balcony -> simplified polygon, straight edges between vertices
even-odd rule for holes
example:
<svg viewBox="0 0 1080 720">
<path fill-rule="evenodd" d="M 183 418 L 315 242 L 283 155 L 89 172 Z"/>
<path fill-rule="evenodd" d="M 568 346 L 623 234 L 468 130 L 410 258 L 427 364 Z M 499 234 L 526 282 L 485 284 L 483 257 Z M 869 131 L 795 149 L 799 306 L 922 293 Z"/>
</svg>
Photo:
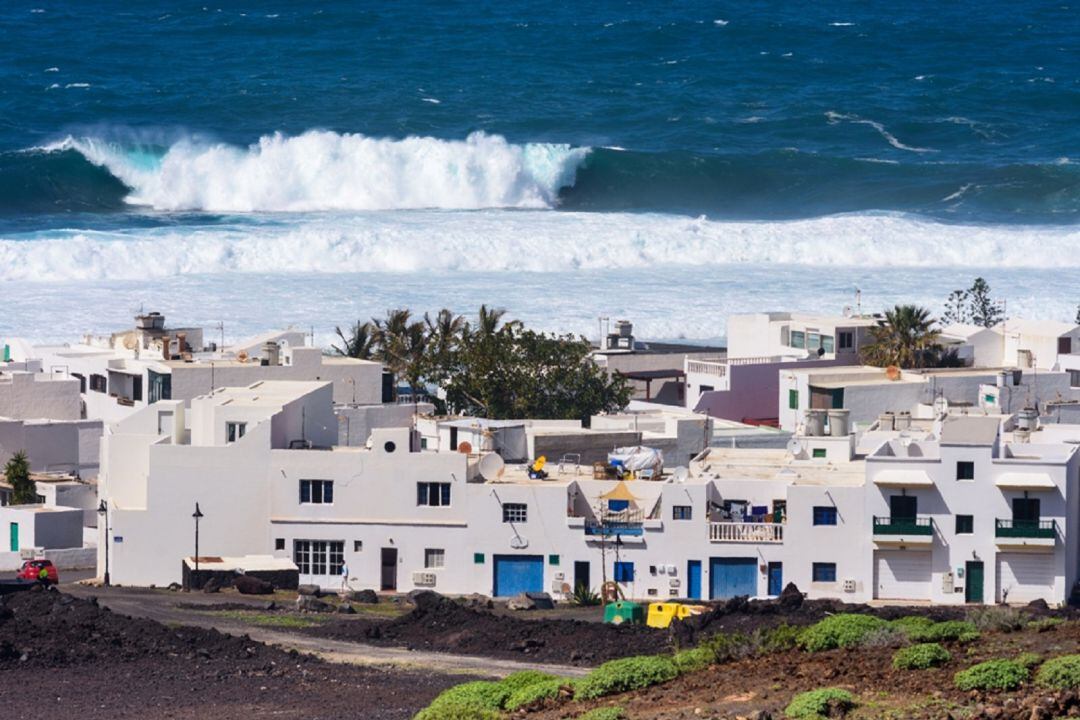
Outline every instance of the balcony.
<svg viewBox="0 0 1080 720">
<path fill-rule="evenodd" d="M 784 525 L 780 523 L 736 522 L 709 522 L 709 541 L 715 543 L 782 543 Z"/>
<path fill-rule="evenodd" d="M 598 519 L 589 518 L 585 520 L 584 530 L 587 537 L 641 536 L 644 532 L 644 512 L 640 509 L 628 509 L 620 511 L 608 511 L 601 514 Z"/>
<path fill-rule="evenodd" d="M 873 516 L 873 537 L 875 542 L 879 544 L 928 546 L 932 544 L 934 531 L 932 518 L 926 517 L 885 517 Z"/>
<path fill-rule="evenodd" d="M 996 519 L 995 524 L 996 545 L 1004 547 L 1051 548 L 1055 545 L 1057 537 L 1057 525 L 1055 520 L 1030 520 Z"/>
</svg>

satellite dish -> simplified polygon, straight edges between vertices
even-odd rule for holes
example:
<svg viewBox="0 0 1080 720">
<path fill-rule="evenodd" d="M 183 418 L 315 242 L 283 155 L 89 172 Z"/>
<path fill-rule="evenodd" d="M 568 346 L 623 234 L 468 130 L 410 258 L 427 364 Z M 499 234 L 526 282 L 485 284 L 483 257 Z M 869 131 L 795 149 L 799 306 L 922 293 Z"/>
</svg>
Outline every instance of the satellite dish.
<svg viewBox="0 0 1080 720">
<path fill-rule="evenodd" d="M 515 536 L 511 538 L 509 543 L 512 549 L 524 549 L 528 547 L 528 541 L 524 538 L 519 535 L 515 535 Z"/>
<path fill-rule="evenodd" d="M 473 449 L 471 443 L 464 441 L 459 443 L 457 451 L 462 454 L 468 454 L 472 453 Z"/>
<path fill-rule="evenodd" d="M 800 454 L 803 450 L 803 444 L 797 439 L 792 438 L 787 444 L 786 449 L 791 455 L 796 456 Z"/>
<path fill-rule="evenodd" d="M 479 463 L 479 474 L 487 480 L 494 480 L 502 476 L 505 468 L 505 464 L 502 458 L 496 453 L 488 453 L 482 457 Z"/>
<path fill-rule="evenodd" d="M 685 483 L 689 476 L 689 470 L 684 467 L 676 467 L 673 473 L 674 481 L 680 483 Z"/>
</svg>

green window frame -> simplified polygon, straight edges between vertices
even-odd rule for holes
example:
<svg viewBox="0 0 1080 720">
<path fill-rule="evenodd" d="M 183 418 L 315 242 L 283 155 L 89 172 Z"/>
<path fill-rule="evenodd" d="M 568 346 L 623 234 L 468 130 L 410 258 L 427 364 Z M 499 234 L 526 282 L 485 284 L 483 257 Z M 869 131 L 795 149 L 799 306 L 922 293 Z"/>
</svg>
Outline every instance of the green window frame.
<svg viewBox="0 0 1080 720">
<path fill-rule="evenodd" d="M 788 397 L 788 401 L 789 409 L 797 410 L 799 406 L 799 390 L 789 390 Z"/>
<path fill-rule="evenodd" d="M 552 566 L 559 566 L 561 558 L 558 554 L 549 554 L 548 557 L 548 564 Z"/>
<path fill-rule="evenodd" d="M 817 459 L 823 459 L 827 457 L 827 448 L 812 448 L 812 458 Z"/>
<path fill-rule="evenodd" d="M 484 552 L 483 554 L 478 552 L 473 555 L 474 564 L 484 564 L 486 560 Z"/>
</svg>

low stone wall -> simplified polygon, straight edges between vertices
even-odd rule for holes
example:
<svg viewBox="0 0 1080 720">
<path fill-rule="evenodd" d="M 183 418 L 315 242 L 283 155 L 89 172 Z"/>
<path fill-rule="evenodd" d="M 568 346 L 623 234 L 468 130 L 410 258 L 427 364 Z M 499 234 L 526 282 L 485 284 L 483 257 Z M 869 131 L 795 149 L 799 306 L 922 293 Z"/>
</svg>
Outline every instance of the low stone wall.
<svg viewBox="0 0 1080 720">
<path fill-rule="evenodd" d="M 97 555 L 96 547 L 83 548 L 52 549 L 36 553 L 34 557 L 43 557 L 50 560 L 59 570 L 96 569 Z M 24 560 L 20 553 L 16 552 L 0 553 L 0 572 L 16 571 L 21 567 Z"/>
</svg>

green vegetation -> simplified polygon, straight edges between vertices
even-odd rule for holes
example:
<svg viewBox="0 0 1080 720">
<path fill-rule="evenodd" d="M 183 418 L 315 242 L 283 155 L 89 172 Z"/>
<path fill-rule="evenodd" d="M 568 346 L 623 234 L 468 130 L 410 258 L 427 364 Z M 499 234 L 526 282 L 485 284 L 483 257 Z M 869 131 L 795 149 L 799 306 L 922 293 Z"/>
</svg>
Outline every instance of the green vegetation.
<svg viewBox="0 0 1080 720">
<path fill-rule="evenodd" d="M 939 666 L 948 662 L 951 658 L 950 653 L 937 643 L 922 643 L 898 650 L 893 657 L 892 663 L 894 668 L 903 670 L 924 669 Z"/>
<path fill-rule="evenodd" d="M 621 409 L 627 404 L 633 391 L 625 377 L 617 373 L 610 375 L 591 360 L 591 344 L 583 336 L 542 334 L 524 328 L 519 321 L 503 322 L 504 311 L 481 306 L 475 324 L 445 309 L 431 317 L 416 318 L 409 309 L 389 310 L 386 317 L 335 330 L 341 342 L 332 349 L 340 355 L 381 361 L 394 375 L 397 382 L 407 384 L 413 393 L 432 385 L 445 389 L 445 408 L 460 414 L 492 418 L 589 419 L 593 414 Z"/>
<path fill-rule="evenodd" d="M 1073 689 L 1080 688 L 1080 655 L 1066 655 L 1046 661 L 1039 670 L 1036 676 L 1036 681 L 1039 685 L 1059 689 Z"/>
<path fill-rule="evenodd" d="M 703 642 L 700 648 L 706 649 L 712 653 L 715 662 L 721 663 L 753 655 L 757 650 L 753 642 L 752 637 L 742 633 L 733 633 L 729 634 L 721 634 L 714 636 Z"/>
<path fill-rule="evenodd" d="M 450 688 L 439 695 L 430 705 L 415 716 L 415 720 L 487 720 L 498 717 L 504 703 L 509 698 L 509 691 L 498 682 L 484 681 L 474 681 Z"/>
<path fill-rule="evenodd" d="M 804 630 L 799 635 L 797 641 L 800 647 L 810 652 L 814 652 L 855 646 L 861 644 L 867 636 L 888 626 L 887 621 L 870 615 L 850 614 L 839 614 L 827 618 Z"/>
<path fill-rule="evenodd" d="M 680 674 L 697 671 L 705 668 L 716 662 L 716 656 L 713 650 L 708 647 L 703 646 L 696 648 L 678 652 L 673 656 L 673 661 Z"/>
<path fill-rule="evenodd" d="M 760 654 L 770 654 L 795 649 L 798 643 L 798 638 L 804 628 L 789 625 L 785 623 L 771 628 L 757 628 L 752 635 L 752 641 Z"/>
<path fill-rule="evenodd" d="M 37 499 L 36 483 L 31 479 L 28 459 L 25 451 L 18 451 L 9 459 L 4 468 L 5 481 L 12 486 L 11 505 L 34 504 Z"/>
<path fill-rule="evenodd" d="M 970 610 L 967 614 L 968 619 L 979 631 L 995 632 L 1011 632 L 1022 629 L 1027 624 L 1027 619 L 1019 609 L 1006 606 L 988 606 Z"/>
<path fill-rule="evenodd" d="M 890 622 L 890 626 L 900 631 L 909 636 L 913 633 L 923 631 L 934 625 L 934 622 L 925 616 L 905 616 Z"/>
<path fill-rule="evenodd" d="M 1012 690 L 1020 686 L 1029 676 L 1029 669 L 1015 660 L 997 659 L 978 664 L 955 674 L 954 681 L 957 687 L 962 690 Z"/>
<path fill-rule="evenodd" d="M 601 665 L 595 669 L 583 680 L 578 682 L 575 687 L 575 696 L 581 699 L 591 699 L 613 694 L 647 687 L 672 680 L 680 673 L 671 658 L 664 656 L 637 656 L 610 661 Z"/>
<path fill-rule="evenodd" d="M 884 320 L 880 325 L 868 328 L 872 341 L 860 351 L 860 359 L 866 364 L 878 367 L 895 366 L 906 369 L 933 367 L 954 367 L 964 364 L 954 351 L 946 351 L 939 342 L 940 332 L 935 325 L 935 320 L 928 309 L 912 305 L 898 305 L 884 311 Z"/>
<path fill-rule="evenodd" d="M 974 281 L 972 287 L 966 290 L 959 289 L 955 290 L 949 295 L 942 318 L 945 324 L 972 324 L 984 327 L 991 327 L 999 323 L 1003 318 L 1003 311 L 997 302 L 993 300 L 990 294 L 990 286 L 983 278 L 977 277 Z M 1077 315 L 1080 317 L 1080 308 Z"/>
<path fill-rule="evenodd" d="M 945 621 L 931 624 L 925 628 L 908 631 L 908 638 L 914 642 L 938 642 L 953 641 L 968 642 L 979 638 L 979 632 L 973 622 L 961 621 Z"/>
<path fill-rule="evenodd" d="M 1029 669 L 1033 669 L 1042 663 L 1043 659 L 1041 656 L 1036 653 L 1030 652 L 1024 652 L 1017 656 L 1016 661 L 1020 664 Z"/>
<path fill-rule="evenodd" d="M 213 615 L 254 625 L 265 627 L 295 629 L 310 628 L 326 622 L 331 618 L 317 615 L 279 614 L 238 610 L 228 610 L 224 611 L 211 611 Z"/>
<path fill-rule="evenodd" d="M 1029 628 L 1037 632 L 1046 632 L 1064 624 L 1065 620 L 1058 617 L 1048 617 L 1039 620 L 1031 621 L 1028 625 Z"/>
<path fill-rule="evenodd" d="M 854 698 L 851 693 L 841 688 L 821 688 L 796 695 L 785 709 L 785 715 L 796 720 L 816 720 L 829 717 L 834 709 L 842 713 L 855 706 Z"/>
<path fill-rule="evenodd" d="M 598 594 L 593 591 L 586 585 L 579 584 L 575 586 L 570 599 L 571 603 L 578 606 L 597 606 L 601 604 L 601 599 Z"/>
<path fill-rule="evenodd" d="M 596 708 L 578 716 L 577 720 L 625 720 L 626 716 L 625 711 L 620 707 L 606 707 L 602 708 Z"/>
<path fill-rule="evenodd" d="M 520 708 L 529 707 L 543 700 L 554 698 L 558 697 L 563 687 L 571 684 L 567 681 L 557 678 L 539 681 L 512 691 L 504 704 L 505 710 L 514 711 Z"/>
</svg>

